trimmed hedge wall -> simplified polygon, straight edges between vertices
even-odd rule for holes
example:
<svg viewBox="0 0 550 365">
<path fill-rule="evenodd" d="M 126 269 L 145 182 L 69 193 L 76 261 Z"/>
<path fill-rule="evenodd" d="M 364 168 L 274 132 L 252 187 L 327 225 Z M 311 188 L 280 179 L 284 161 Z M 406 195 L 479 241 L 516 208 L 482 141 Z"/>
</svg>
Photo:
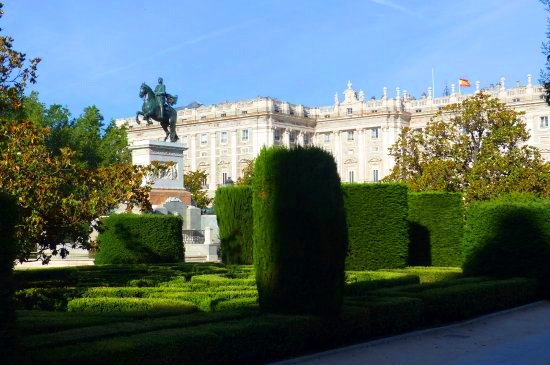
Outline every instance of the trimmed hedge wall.
<svg viewBox="0 0 550 365">
<path fill-rule="evenodd" d="M 5 193 L 0 193 L 0 352 L 2 355 L 2 361 L 8 361 L 5 363 L 11 363 L 15 354 L 15 335 L 14 330 L 16 317 L 13 300 L 13 275 L 12 271 L 17 252 L 17 242 L 14 237 L 14 229 L 18 219 L 18 209 L 15 199 Z"/>
<path fill-rule="evenodd" d="M 462 243 L 464 220 L 463 198 L 461 193 L 435 192 L 424 192 L 420 193 L 408 193 L 408 214 L 410 239 L 408 265 L 413 266 L 453 266 L 457 267 L 461 266 L 463 257 L 462 248 Z"/>
<path fill-rule="evenodd" d="M 346 261 L 346 270 L 370 270 L 405 267 L 407 263 L 408 242 L 407 203 L 407 196 L 408 188 L 401 184 L 344 184 L 343 186 L 346 216 L 349 240 L 349 251 Z"/>
<path fill-rule="evenodd" d="M 334 159 L 330 154 L 317 147 L 306 148 L 298 147 L 290 150 L 279 148 L 263 149 L 256 160 L 253 185 L 254 237 L 254 261 L 260 308 L 265 311 L 287 313 L 310 313 L 330 316 L 340 311 L 344 284 L 344 265 L 347 248 L 347 231 L 341 186 Z"/>
<path fill-rule="evenodd" d="M 215 210 L 218 224 L 221 243 L 221 249 L 222 261 L 227 264 L 253 264 L 253 225 L 252 202 L 252 186 L 232 186 L 218 189 L 215 196 Z"/>
<path fill-rule="evenodd" d="M 474 203 L 468 208 L 464 237 L 465 259 L 463 266 L 465 275 L 484 275 L 500 277 L 515 277 L 520 276 L 539 277 L 541 283 L 547 282 L 550 275 L 550 200 L 516 201 L 508 201 L 499 200 L 493 201 Z"/>
<path fill-rule="evenodd" d="M 184 259 L 184 251 L 182 237 L 182 219 L 176 216 L 146 214 L 142 215 L 128 214 L 116 214 L 102 220 L 102 229 L 98 237 L 99 249 L 95 258 L 95 264 L 123 264 L 175 262 Z"/>
</svg>

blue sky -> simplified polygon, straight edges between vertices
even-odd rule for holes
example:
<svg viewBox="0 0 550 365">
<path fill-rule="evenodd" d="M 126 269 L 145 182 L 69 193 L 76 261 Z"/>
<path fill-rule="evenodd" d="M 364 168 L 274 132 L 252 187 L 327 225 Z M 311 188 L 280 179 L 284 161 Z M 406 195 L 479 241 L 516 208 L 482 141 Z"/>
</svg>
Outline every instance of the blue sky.
<svg viewBox="0 0 550 365">
<path fill-rule="evenodd" d="M 435 69 L 436 96 L 440 95 L 446 82 L 450 85 L 460 77 L 481 81 L 483 86 L 495 83 L 504 75 L 509 86 L 519 80 L 523 85 L 529 72 L 536 81 L 546 58 L 539 51 L 545 37 L 547 14 L 538 0 L 373 0 L 233 1 L 49 0 L 5 0 L 5 14 L 0 23 L 4 34 L 15 37 L 15 49 L 41 58 L 38 83 L 28 90 L 38 90 L 41 100 L 47 104 L 57 103 L 67 106 L 75 117 L 87 106 L 95 104 L 108 121 L 113 118 L 133 115 L 142 106 L 138 94 L 140 83 L 145 82 L 154 88 L 158 76 L 163 76 L 168 92 L 179 95 L 179 105 L 185 105 L 194 100 L 207 104 L 265 96 L 269 96 L 310 106 L 333 104 L 334 92 L 343 92 L 349 78 L 357 90 L 364 89 L 366 97 L 380 97 L 384 86 L 388 86 L 390 96 L 394 96 L 396 86 L 418 97 L 431 85 L 431 69 Z"/>
</svg>

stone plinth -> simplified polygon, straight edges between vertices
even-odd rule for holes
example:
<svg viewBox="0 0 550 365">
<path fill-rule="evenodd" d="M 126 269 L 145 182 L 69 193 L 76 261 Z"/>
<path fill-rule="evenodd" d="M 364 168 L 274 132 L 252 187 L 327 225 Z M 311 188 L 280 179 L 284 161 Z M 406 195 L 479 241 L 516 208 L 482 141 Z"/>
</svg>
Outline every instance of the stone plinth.
<svg viewBox="0 0 550 365">
<path fill-rule="evenodd" d="M 154 162 L 165 163 L 173 163 L 173 166 L 159 176 L 153 179 L 152 190 L 150 194 L 150 200 L 153 205 L 161 205 L 171 198 L 176 198 L 186 205 L 191 205 L 191 194 L 184 189 L 183 152 L 187 149 L 183 144 L 177 143 L 147 140 L 145 141 L 137 141 L 129 147 L 132 153 L 132 161 L 134 165 L 148 165 Z"/>
</svg>

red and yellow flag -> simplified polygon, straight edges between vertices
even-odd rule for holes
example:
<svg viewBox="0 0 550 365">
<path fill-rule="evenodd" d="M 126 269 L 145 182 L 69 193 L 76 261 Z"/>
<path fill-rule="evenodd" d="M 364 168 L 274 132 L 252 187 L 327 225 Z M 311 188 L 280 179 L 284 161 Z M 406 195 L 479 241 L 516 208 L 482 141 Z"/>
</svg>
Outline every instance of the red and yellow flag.
<svg viewBox="0 0 550 365">
<path fill-rule="evenodd" d="M 470 87 L 471 85 L 469 81 L 470 80 L 460 78 L 459 81 L 459 86 L 462 87 Z"/>
</svg>

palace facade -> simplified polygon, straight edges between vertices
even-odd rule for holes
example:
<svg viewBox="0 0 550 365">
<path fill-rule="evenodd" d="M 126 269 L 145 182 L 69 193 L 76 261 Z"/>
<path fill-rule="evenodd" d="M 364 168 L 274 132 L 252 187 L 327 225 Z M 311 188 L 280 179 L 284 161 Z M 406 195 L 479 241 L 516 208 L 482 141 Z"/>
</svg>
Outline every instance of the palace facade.
<svg viewBox="0 0 550 365">
<path fill-rule="evenodd" d="M 177 130 L 181 142 L 187 149 L 184 153 L 184 170 L 204 170 L 209 175 L 205 185 L 211 193 L 230 178 L 234 181 L 240 177 L 247 161 L 256 158 L 263 146 L 283 145 L 289 148 L 298 145 L 317 145 L 332 153 L 337 163 L 339 173 L 343 182 L 376 182 L 388 174 L 395 163 L 387 151 L 397 139 L 402 127 L 423 128 L 438 110 L 446 105 L 459 102 L 470 96 L 456 91 L 453 84 L 449 96 L 433 98 L 431 87 L 421 99 L 414 99 L 404 90 L 397 88 L 392 96 L 388 95 L 388 90 L 384 87 L 381 99 L 366 99 L 363 91 L 355 91 L 349 81 L 341 101 L 338 92 L 334 98 L 334 104 L 329 106 L 311 107 L 295 104 L 269 97 L 258 97 L 254 99 L 210 105 L 199 105 L 178 109 Z M 525 112 L 524 119 L 530 132 L 529 144 L 538 147 L 546 160 L 550 160 L 550 107 L 545 103 L 543 87 L 532 84 L 532 76 L 528 75 L 527 84 L 507 88 L 503 78 L 498 85 L 481 90 L 479 81 L 475 85 L 475 92 L 487 92 L 516 110 Z M 165 134 L 158 123 L 148 126 L 135 123 L 135 117 L 116 119 L 117 126 L 128 125 L 128 143 L 145 140 L 163 140 Z"/>
</svg>

